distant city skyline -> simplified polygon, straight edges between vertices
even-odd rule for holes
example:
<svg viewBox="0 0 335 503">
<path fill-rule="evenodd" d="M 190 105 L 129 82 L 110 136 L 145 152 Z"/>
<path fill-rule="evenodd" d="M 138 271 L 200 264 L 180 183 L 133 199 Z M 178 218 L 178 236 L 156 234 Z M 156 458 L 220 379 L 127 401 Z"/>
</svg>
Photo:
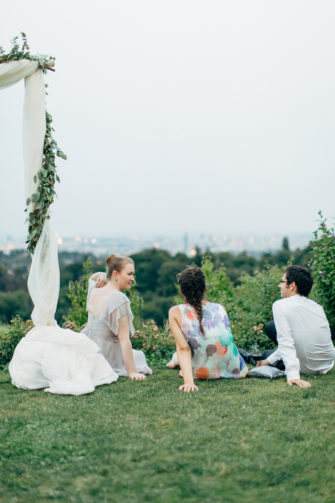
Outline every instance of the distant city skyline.
<svg viewBox="0 0 335 503">
<path fill-rule="evenodd" d="M 185 253 L 189 256 L 195 255 L 197 246 L 201 251 L 210 250 L 214 252 L 227 251 L 234 253 L 244 252 L 253 253 L 259 253 L 281 249 L 284 236 L 288 238 L 290 249 L 305 248 L 313 237 L 312 234 L 253 234 L 239 234 L 189 233 L 185 232 L 181 234 L 163 234 L 131 235 L 116 235 L 108 237 L 94 236 L 58 236 L 58 251 L 79 251 L 85 253 L 93 253 L 97 255 L 105 255 L 110 253 L 131 254 L 150 248 L 154 248 L 166 250 L 173 254 L 180 252 Z M 13 250 L 26 248 L 23 236 L 12 236 L 0 234 L 0 251 L 7 253 Z"/>
</svg>

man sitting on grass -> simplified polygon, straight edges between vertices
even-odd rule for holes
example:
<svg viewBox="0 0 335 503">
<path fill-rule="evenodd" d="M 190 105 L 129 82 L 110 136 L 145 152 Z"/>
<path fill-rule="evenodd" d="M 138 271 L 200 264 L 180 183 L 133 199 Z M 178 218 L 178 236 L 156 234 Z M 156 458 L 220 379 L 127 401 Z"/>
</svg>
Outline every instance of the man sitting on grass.
<svg viewBox="0 0 335 503">
<path fill-rule="evenodd" d="M 278 349 L 265 359 L 257 363 L 257 366 L 266 365 L 273 365 L 282 360 L 286 371 L 288 385 L 296 385 L 303 388 L 311 386 L 309 382 L 300 379 L 300 372 L 307 374 L 326 374 L 334 365 L 335 349 L 332 343 L 329 325 L 322 306 L 307 298 L 312 287 L 313 281 L 309 270 L 303 267 L 293 265 L 288 267 L 279 284 L 282 299 L 273 303 L 273 313 L 274 321 L 266 326 L 266 333 L 273 341 L 278 343 Z"/>
</svg>

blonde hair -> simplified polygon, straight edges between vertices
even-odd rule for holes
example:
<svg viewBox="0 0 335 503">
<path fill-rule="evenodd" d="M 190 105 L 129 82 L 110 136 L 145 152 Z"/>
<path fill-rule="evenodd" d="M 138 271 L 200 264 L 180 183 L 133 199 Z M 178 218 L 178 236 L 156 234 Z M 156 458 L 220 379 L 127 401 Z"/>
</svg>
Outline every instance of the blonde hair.
<svg viewBox="0 0 335 503">
<path fill-rule="evenodd" d="M 127 263 L 131 263 L 134 264 L 133 260 L 129 257 L 119 256 L 112 254 L 107 258 L 106 262 L 107 264 L 107 279 L 110 279 L 114 270 L 115 270 L 120 273 L 124 268 Z"/>
</svg>

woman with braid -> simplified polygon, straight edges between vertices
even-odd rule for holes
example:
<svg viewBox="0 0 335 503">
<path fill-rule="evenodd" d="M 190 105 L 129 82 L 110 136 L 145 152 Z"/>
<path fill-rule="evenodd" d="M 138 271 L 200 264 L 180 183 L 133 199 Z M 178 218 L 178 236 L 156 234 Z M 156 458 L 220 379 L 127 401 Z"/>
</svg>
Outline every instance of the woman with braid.
<svg viewBox="0 0 335 503">
<path fill-rule="evenodd" d="M 169 312 L 169 324 L 176 343 L 177 354 L 168 365 L 170 369 L 179 364 L 181 368 L 184 383 L 179 389 L 185 392 L 191 392 L 199 389 L 194 383 L 194 378 L 203 379 L 234 378 L 242 378 L 247 375 L 248 369 L 243 359 L 239 353 L 233 339 L 227 314 L 223 306 L 215 303 L 207 302 L 204 297 L 206 287 L 204 275 L 200 267 L 191 266 L 182 271 L 177 277 L 181 294 L 185 299 L 185 303 L 172 307 Z"/>
</svg>

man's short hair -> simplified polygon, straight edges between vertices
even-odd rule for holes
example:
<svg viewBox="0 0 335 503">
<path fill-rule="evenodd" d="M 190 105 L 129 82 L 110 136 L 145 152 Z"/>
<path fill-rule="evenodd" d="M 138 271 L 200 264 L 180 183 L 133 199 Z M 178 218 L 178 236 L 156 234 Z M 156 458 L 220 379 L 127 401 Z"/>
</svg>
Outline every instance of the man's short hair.
<svg viewBox="0 0 335 503">
<path fill-rule="evenodd" d="M 311 290 L 313 283 L 313 279 L 310 272 L 307 268 L 300 266 L 292 265 L 287 268 L 285 273 L 286 275 L 287 284 L 291 284 L 293 282 L 296 284 L 298 293 L 306 297 L 308 296 Z"/>
</svg>

